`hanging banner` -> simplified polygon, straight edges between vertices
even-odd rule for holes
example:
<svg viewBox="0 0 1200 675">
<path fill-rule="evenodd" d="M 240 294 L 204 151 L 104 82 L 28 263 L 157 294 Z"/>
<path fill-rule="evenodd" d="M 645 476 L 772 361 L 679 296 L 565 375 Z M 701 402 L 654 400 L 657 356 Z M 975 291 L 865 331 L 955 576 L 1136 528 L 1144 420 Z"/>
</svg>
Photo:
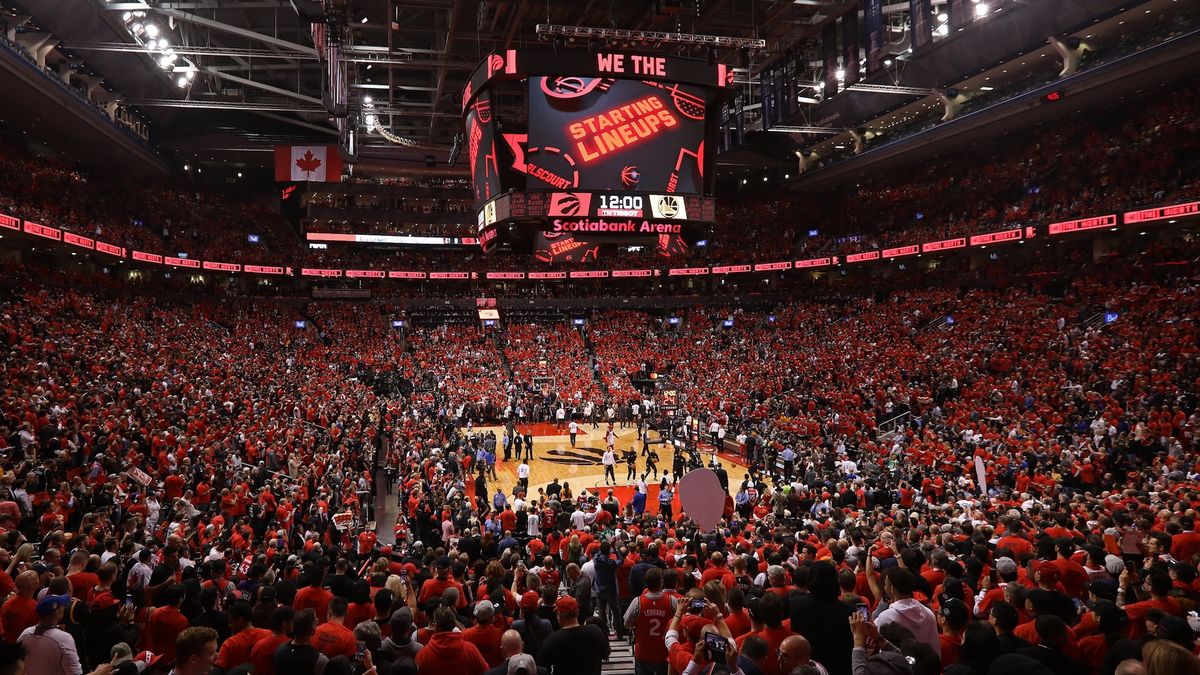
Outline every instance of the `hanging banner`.
<svg viewBox="0 0 1200 675">
<path fill-rule="evenodd" d="M 835 94 L 839 91 L 836 74 L 838 67 L 837 22 L 831 22 L 822 29 L 822 48 L 825 85 L 825 94 L 827 98 Z"/>
<path fill-rule="evenodd" d="M 858 82 L 860 57 L 859 52 L 859 30 L 857 2 L 851 10 L 841 16 L 842 27 L 842 46 L 843 50 L 842 61 L 845 73 L 844 86 L 848 87 Z"/>
<path fill-rule="evenodd" d="M 864 11 L 864 32 L 866 41 L 867 55 L 866 73 L 869 78 L 882 67 L 883 55 L 883 29 L 882 0 L 865 0 Z"/>
<path fill-rule="evenodd" d="M 932 43 L 932 9 L 930 0 L 910 0 L 910 10 L 912 37 L 912 50 L 916 52 Z"/>
<path fill-rule="evenodd" d="M 951 29 L 956 31 L 966 26 L 972 20 L 975 5 L 967 0 L 949 0 L 948 5 L 948 11 Z"/>
</svg>

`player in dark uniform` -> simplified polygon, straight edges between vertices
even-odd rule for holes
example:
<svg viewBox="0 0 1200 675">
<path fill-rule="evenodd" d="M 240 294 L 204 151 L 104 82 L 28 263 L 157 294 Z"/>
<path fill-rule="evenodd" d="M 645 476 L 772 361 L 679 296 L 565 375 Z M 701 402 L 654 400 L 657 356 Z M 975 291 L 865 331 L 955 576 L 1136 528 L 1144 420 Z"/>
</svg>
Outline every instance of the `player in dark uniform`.
<svg viewBox="0 0 1200 675">
<path fill-rule="evenodd" d="M 636 476 L 636 461 L 638 456 L 636 451 L 632 447 L 625 451 L 624 456 L 627 466 L 627 482 L 632 482 Z"/>
<path fill-rule="evenodd" d="M 649 449 L 646 462 L 646 473 L 650 473 L 653 472 L 654 478 L 657 479 L 659 471 L 657 465 L 659 458 L 658 453 L 653 449 Z"/>
</svg>

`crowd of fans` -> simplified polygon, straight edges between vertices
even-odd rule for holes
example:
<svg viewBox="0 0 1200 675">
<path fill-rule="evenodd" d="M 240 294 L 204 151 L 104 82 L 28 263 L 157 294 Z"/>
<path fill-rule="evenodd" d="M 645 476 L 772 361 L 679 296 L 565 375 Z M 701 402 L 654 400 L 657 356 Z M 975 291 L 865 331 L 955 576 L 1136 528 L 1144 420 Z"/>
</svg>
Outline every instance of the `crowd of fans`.
<svg viewBox="0 0 1200 675">
<path fill-rule="evenodd" d="M 15 293 L 1 303 L 4 383 L 0 409 L 0 672 L 55 673 L 443 673 L 600 673 L 616 639 L 631 639 L 638 673 L 1056 673 L 1195 673 L 1200 536 L 1194 532 L 1200 471 L 1195 462 L 1198 289 L 1193 272 L 1132 280 L 1110 269 L 1092 269 L 1064 287 L 1021 283 L 994 290 L 917 290 L 840 303 L 789 303 L 768 311 L 698 307 L 666 318 L 628 312 L 596 317 L 586 330 L 510 325 L 501 333 L 460 326 L 391 331 L 385 311 L 347 304 L 234 301 L 182 302 L 62 288 L 50 274 L 17 273 Z M 481 434 L 480 424 L 531 419 L 520 407 L 532 399 L 571 420 L 627 421 L 641 432 L 631 450 L 637 468 L 650 450 L 672 457 L 669 421 L 646 413 L 677 405 L 677 421 L 697 420 L 703 448 L 721 447 L 726 505 L 717 529 L 701 529 L 687 516 L 645 497 L 671 489 L 635 476 L 630 498 L 579 483 L 501 488 L 494 466 L 524 461 L 513 425 Z M 389 545 L 377 541 L 373 495 L 400 504 Z M 382 391 L 369 384 L 390 369 L 412 380 L 408 392 Z M 662 382 L 654 392 L 631 389 L 645 377 Z M 540 373 L 552 373 L 557 386 L 539 391 Z"/>
</svg>

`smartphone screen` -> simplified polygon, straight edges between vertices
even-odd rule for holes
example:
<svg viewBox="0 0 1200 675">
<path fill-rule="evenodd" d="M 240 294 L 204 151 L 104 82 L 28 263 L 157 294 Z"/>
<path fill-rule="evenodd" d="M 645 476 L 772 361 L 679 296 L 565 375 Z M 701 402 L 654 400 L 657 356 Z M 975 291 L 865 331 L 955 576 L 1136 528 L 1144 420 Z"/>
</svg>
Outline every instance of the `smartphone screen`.
<svg viewBox="0 0 1200 675">
<path fill-rule="evenodd" d="M 856 605 L 856 609 L 862 619 L 866 621 L 870 620 L 870 612 L 869 605 L 863 603 L 859 603 Z"/>
<path fill-rule="evenodd" d="M 361 663 L 363 662 L 367 648 L 366 644 L 362 641 L 357 641 L 357 647 L 355 657 L 355 661 Z"/>
<path fill-rule="evenodd" d="M 705 645 L 706 657 L 711 663 L 724 662 L 726 657 L 726 639 L 719 634 L 710 632 L 705 634 Z"/>
</svg>

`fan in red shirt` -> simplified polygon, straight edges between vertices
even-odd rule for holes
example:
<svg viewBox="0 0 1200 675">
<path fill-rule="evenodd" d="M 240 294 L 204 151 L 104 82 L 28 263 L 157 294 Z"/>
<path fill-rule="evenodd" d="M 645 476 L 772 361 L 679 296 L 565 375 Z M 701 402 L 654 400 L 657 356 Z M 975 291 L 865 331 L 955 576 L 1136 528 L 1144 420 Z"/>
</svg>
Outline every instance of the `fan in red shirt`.
<svg viewBox="0 0 1200 675">
<path fill-rule="evenodd" d="M 252 651 L 259 642 L 268 641 L 272 634 L 270 630 L 253 627 L 251 623 L 252 611 L 249 603 L 239 601 L 232 604 L 228 611 L 232 634 L 221 646 L 215 662 L 218 667 L 228 670 L 252 661 Z"/>
<path fill-rule="evenodd" d="M 353 631 L 344 625 L 347 611 L 347 603 L 345 599 L 340 597 L 334 597 L 328 604 L 329 619 L 317 627 L 312 639 L 312 646 L 331 659 L 340 655 L 350 657 L 355 656 L 357 644 Z"/>
<path fill-rule="evenodd" d="M 298 612 L 307 609 L 313 609 L 319 621 L 325 621 L 328 615 L 328 608 L 333 597 L 332 593 L 322 587 L 325 576 L 324 566 L 318 565 L 313 567 L 309 585 L 297 591 L 293 603 L 293 608 Z"/>
<path fill-rule="evenodd" d="M 418 671 L 422 673 L 443 673 L 457 675 L 483 675 L 489 666 L 475 645 L 464 639 L 463 634 L 454 632 L 457 622 L 454 611 L 443 606 L 434 612 L 433 620 L 435 631 L 427 644 L 417 652 L 415 659 Z"/>
</svg>

